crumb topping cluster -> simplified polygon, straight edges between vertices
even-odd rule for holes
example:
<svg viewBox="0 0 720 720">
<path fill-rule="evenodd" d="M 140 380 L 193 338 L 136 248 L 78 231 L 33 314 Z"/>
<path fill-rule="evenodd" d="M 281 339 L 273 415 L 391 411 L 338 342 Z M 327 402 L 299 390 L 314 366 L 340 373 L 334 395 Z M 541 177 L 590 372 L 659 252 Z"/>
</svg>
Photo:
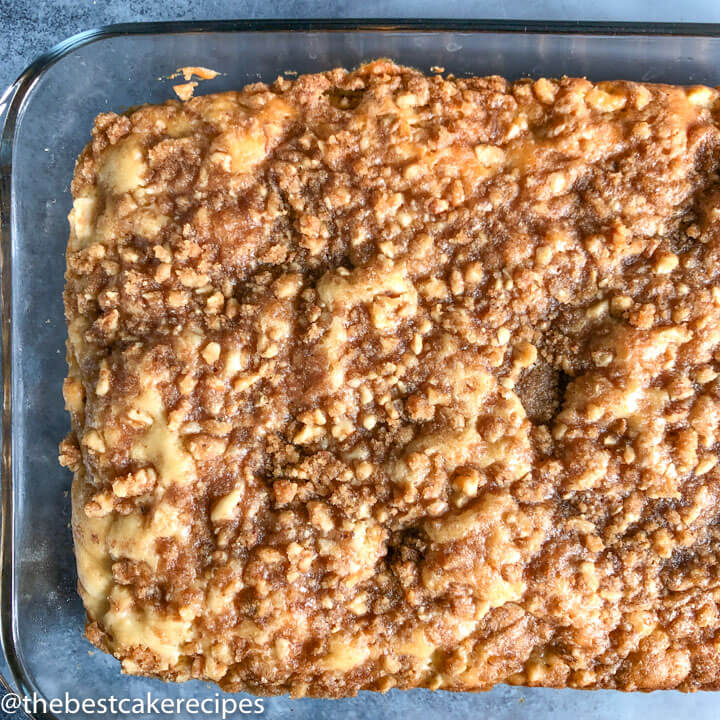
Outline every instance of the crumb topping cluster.
<svg viewBox="0 0 720 720">
<path fill-rule="evenodd" d="M 136 110 L 126 116 L 101 114 L 76 167 L 65 293 L 70 371 L 63 390 L 74 428 L 61 447 L 61 461 L 73 470 L 73 530 L 89 639 L 121 660 L 124 671 L 178 680 L 203 677 L 231 690 L 330 696 L 399 688 L 483 689 L 500 682 L 530 685 L 634 689 L 720 687 L 720 528 L 718 522 L 720 429 L 720 105 L 716 89 L 567 79 L 442 78 L 377 60 L 353 72 L 339 70 Z"/>
</svg>

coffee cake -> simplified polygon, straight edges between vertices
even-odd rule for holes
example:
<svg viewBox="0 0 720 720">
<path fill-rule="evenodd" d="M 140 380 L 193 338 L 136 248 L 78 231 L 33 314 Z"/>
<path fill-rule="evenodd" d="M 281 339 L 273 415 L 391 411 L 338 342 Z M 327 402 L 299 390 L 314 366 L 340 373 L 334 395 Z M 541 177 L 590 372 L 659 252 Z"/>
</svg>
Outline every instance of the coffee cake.
<svg viewBox="0 0 720 720">
<path fill-rule="evenodd" d="M 202 677 L 230 690 L 334 697 L 393 688 L 486 689 L 500 682 L 553 687 L 696 690 L 720 687 L 720 528 L 718 524 L 720 409 L 720 147 L 718 91 L 711 88 L 577 80 L 430 77 L 381 59 L 351 72 L 338 70 L 100 117 L 75 169 L 65 292 L 69 372 L 63 391 L 73 428 L 61 447 L 61 461 L 73 470 L 73 531 L 88 638 L 121 661 L 124 672 L 178 680 Z"/>
</svg>

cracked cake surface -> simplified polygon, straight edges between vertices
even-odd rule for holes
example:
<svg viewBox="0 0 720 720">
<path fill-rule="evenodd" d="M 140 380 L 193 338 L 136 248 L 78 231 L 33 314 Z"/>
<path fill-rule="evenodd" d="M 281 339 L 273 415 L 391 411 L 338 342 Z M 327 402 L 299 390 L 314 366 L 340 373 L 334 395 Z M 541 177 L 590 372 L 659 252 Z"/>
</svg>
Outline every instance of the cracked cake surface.
<svg viewBox="0 0 720 720">
<path fill-rule="evenodd" d="M 89 640 L 119 659 L 125 672 L 178 680 L 202 677 L 230 690 L 334 697 L 390 688 L 485 689 L 501 682 L 555 687 L 694 690 L 720 687 L 720 465 L 720 182 L 720 103 L 715 88 L 574 80 L 431 77 L 380 59 L 349 73 L 342 69 L 99 117 L 75 169 L 65 292 L 69 374 L 63 390 L 73 429 L 61 446 L 61 462 L 73 470 L 73 535 Z"/>
</svg>

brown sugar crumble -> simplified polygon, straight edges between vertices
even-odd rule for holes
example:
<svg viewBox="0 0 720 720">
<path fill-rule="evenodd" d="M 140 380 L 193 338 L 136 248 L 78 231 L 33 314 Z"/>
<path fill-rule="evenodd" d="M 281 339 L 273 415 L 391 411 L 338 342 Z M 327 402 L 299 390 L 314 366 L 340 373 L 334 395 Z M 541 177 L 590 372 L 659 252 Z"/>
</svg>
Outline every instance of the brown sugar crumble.
<svg viewBox="0 0 720 720">
<path fill-rule="evenodd" d="M 75 170 L 65 293 L 70 371 L 63 390 L 73 429 L 61 447 L 61 462 L 73 470 L 73 531 L 89 640 L 119 658 L 125 672 L 178 680 L 202 677 L 231 690 L 335 697 L 393 688 L 487 689 L 497 683 L 633 690 L 720 688 L 720 369 L 720 102 L 716 89 L 574 79 L 442 78 L 377 60 L 352 72 L 338 70 L 100 117 Z"/>
</svg>

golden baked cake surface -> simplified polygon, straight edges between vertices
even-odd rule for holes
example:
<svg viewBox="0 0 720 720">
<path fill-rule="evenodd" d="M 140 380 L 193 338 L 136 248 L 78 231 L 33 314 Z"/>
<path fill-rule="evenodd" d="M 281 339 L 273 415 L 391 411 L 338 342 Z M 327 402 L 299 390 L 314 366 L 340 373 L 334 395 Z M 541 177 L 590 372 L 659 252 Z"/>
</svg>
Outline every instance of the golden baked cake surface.
<svg viewBox="0 0 720 720">
<path fill-rule="evenodd" d="M 400 687 L 482 689 L 497 683 L 625 689 L 720 687 L 720 528 L 718 524 L 720 409 L 720 214 L 718 94 L 715 89 L 564 79 L 441 78 L 378 60 L 351 73 L 341 70 L 136 110 L 128 115 L 102 114 L 76 167 L 65 295 L 70 373 L 63 390 L 74 428 L 61 447 L 61 460 L 73 470 L 73 532 L 89 639 L 121 660 L 124 671 L 172 679 L 205 678 L 231 690 L 335 696 Z"/>
</svg>

